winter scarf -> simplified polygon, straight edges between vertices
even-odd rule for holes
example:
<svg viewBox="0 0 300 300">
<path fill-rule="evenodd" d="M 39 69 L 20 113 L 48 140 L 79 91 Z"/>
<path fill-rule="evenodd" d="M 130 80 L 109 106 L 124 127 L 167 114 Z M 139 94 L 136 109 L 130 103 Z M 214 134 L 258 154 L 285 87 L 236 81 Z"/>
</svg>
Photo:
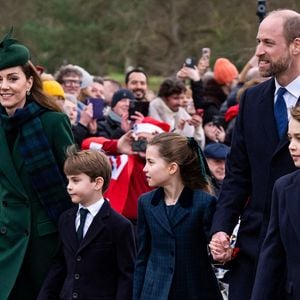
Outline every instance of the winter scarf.
<svg viewBox="0 0 300 300">
<path fill-rule="evenodd" d="M 33 187 L 41 203 L 45 208 L 49 217 L 56 222 L 59 216 L 63 211 L 71 206 L 71 202 L 66 189 L 66 183 L 63 176 L 58 167 L 47 137 L 44 132 L 42 124 L 39 116 L 48 110 L 42 107 L 33 100 L 22 109 L 17 109 L 15 113 L 12 117 L 8 117 L 4 112 L 2 107 L 0 116 L 2 125 L 5 131 L 9 131 L 18 128 L 20 134 L 20 138 L 18 146 L 19 150 L 25 161 L 25 167 L 30 176 Z"/>
</svg>

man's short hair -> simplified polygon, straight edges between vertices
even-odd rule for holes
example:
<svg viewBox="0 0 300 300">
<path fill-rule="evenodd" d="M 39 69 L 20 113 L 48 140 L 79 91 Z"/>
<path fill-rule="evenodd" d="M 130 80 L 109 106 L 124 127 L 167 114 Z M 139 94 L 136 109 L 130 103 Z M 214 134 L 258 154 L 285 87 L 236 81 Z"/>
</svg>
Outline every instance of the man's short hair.
<svg viewBox="0 0 300 300">
<path fill-rule="evenodd" d="M 174 79 L 165 79 L 160 86 L 158 93 L 158 96 L 161 97 L 168 97 L 174 94 L 180 94 L 185 92 L 186 90 L 185 84 L 180 80 Z"/>
<path fill-rule="evenodd" d="M 118 81 L 114 79 L 106 77 L 103 78 L 103 83 L 108 82 L 115 88 L 115 90 L 121 89 L 122 87 L 121 83 Z"/>
<path fill-rule="evenodd" d="M 58 81 L 59 83 L 63 83 L 63 78 L 67 76 L 77 76 L 81 79 L 82 78 L 82 74 L 77 68 L 72 65 L 65 65 L 61 67 L 60 67 L 58 71 L 56 72 L 54 76 L 57 82 Z"/>
<path fill-rule="evenodd" d="M 288 45 L 292 43 L 296 38 L 300 38 L 300 14 L 299 16 L 291 17 L 286 19 L 284 23 L 283 29 L 283 33 Z"/>
<path fill-rule="evenodd" d="M 130 75 L 133 73 L 141 73 L 145 75 L 147 83 L 148 81 L 148 76 L 146 72 L 141 68 L 134 68 L 132 69 L 126 73 L 125 78 L 125 84 L 128 84 Z"/>
</svg>

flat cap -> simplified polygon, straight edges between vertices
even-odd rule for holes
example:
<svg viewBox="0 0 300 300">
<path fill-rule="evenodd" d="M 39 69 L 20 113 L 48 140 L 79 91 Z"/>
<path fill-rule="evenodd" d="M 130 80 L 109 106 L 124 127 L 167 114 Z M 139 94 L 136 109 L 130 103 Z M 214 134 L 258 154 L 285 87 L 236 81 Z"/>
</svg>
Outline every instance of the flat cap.
<svg viewBox="0 0 300 300">
<path fill-rule="evenodd" d="M 216 159 L 225 160 L 229 152 L 230 149 L 231 148 L 226 145 L 222 143 L 209 143 L 209 144 L 205 146 L 204 151 L 203 151 L 206 158 L 211 158 Z"/>
</svg>

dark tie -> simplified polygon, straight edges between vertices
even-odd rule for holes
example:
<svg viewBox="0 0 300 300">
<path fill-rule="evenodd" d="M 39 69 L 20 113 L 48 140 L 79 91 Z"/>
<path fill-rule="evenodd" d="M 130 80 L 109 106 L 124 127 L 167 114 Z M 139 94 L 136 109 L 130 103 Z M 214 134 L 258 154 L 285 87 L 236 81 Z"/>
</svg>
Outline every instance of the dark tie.
<svg viewBox="0 0 300 300">
<path fill-rule="evenodd" d="M 274 113 L 277 125 L 278 135 L 279 133 L 279 135 L 280 140 L 285 133 L 287 128 L 288 123 L 288 119 L 287 108 L 283 95 L 285 94 L 287 90 L 285 88 L 281 87 L 280 87 L 277 93 L 277 97 L 274 108 Z"/>
<path fill-rule="evenodd" d="M 86 218 L 88 211 L 89 213 L 88 209 L 82 208 L 81 207 L 79 212 L 80 214 L 80 223 L 78 228 L 77 230 L 77 234 L 78 240 L 80 243 L 83 238 L 83 231 Z"/>
</svg>

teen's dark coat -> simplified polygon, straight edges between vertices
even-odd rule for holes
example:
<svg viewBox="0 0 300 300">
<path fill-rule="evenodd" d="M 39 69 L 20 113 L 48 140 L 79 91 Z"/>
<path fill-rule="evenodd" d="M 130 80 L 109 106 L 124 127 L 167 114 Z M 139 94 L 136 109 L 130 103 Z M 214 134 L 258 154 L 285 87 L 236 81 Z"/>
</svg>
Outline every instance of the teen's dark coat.
<svg viewBox="0 0 300 300">
<path fill-rule="evenodd" d="M 75 228 L 75 223 L 76 213 L 78 208 L 73 208 L 63 213 L 59 221 L 60 245 L 56 260 L 48 274 L 38 297 L 39 300 L 61 299 L 102 300 L 131 300 L 132 296 L 132 288 L 135 253 L 135 245 L 133 229 L 131 223 L 124 217 L 114 211 L 106 199 L 98 214 L 94 218 L 82 242 L 78 244 Z"/>
<path fill-rule="evenodd" d="M 223 299 L 219 291 L 217 282 L 213 272 L 207 251 L 207 236 L 210 226 L 212 217 L 215 207 L 215 198 L 212 196 L 199 190 L 193 191 L 187 188 L 184 189 L 179 199 L 179 205 L 174 216 L 174 223 L 171 227 L 166 214 L 164 204 L 164 191 L 160 188 L 143 195 L 139 200 L 138 215 L 138 252 L 134 277 L 134 300 L 160 300 L 173 299 L 206 300 L 214 300 Z"/>
<path fill-rule="evenodd" d="M 271 212 L 270 221 L 266 237 L 262 247 L 258 267 L 253 291 L 251 300 L 267 300 L 276 298 L 278 294 L 282 294 L 281 299 L 298 300 L 300 296 L 300 221 L 299 217 L 300 213 L 300 170 L 282 177 L 275 183 L 273 194 L 272 208 Z M 280 289 L 282 280 L 284 280 L 283 291 Z"/>
</svg>

